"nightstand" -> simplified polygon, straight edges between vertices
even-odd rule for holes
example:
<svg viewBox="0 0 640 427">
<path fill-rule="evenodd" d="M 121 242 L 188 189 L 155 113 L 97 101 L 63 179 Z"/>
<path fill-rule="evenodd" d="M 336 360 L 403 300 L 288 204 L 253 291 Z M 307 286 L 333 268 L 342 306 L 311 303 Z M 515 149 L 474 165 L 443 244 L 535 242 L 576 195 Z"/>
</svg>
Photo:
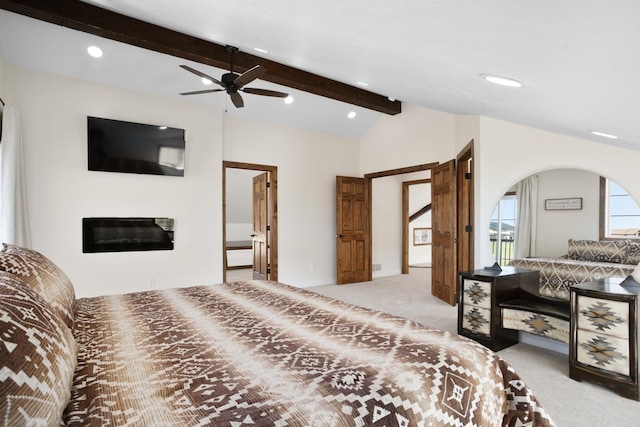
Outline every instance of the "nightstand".
<svg viewBox="0 0 640 427">
<path fill-rule="evenodd" d="M 484 269 L 460 273 L 459 278 L 458 307 L 458 333 L 474 340 L 495 351 L 505 348 L 518 343 L 518 331 L 501 328 L 501 310 L 498 304 L 518 298 L 520 291 L 520 287 L 528 283 L 536 286 L 539 282 L 539 271 L 513 267 L 503 267 L 502 270 Z"/>
<path fill-rule="evenodd" d="M 611 278 L 582 283 L 571 287 L 571 325 L 570 348 L 570 377 L 578 381 L 587 380 L 595 382 L 614 390 L 624 397 L 639 400 L 638 353 L 638 302 L 640 294 L 640 286 L 634 281 Z"/>
</svg>

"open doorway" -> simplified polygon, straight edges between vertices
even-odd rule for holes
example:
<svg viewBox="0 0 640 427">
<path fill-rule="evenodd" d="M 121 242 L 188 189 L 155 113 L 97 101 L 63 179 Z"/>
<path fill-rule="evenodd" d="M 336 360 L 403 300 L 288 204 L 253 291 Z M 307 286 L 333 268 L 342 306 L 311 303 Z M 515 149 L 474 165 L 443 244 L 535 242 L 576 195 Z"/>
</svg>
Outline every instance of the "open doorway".
<svg viewBox="0 0 640 427">
<path fill-rule="evenodd" d="M 403 233 L 402 274 L 409 274 L 409 267 L 424 268 L 431 268 L 431 196 L 430 179 L 417 179 L 419 180 L 404 181 L 402 191 Z"/>
<path fill-rule="evenodd" d="M 278 269 L 277 230 L 277 167 L 273 166 L 224 161 L 223 166 L 223 282 L 232 281 L 258 279 L 277 280 Z"/>
</svg>

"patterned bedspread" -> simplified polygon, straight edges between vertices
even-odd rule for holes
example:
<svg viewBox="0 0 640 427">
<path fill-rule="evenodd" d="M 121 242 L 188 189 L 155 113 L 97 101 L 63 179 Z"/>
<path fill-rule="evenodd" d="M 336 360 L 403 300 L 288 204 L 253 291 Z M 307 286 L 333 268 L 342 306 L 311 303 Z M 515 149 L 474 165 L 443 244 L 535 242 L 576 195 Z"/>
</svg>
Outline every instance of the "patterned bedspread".
<svg viewBox="0 0 640 427">
<path fill-rule="evenodd" d="M 71 426 L 336 426 L 447 426 L 554 425 L 523 381 L 498 355 L 470 340 L 380 312 L 357 307 L 304 290 L 273 282 L 255 281 L 78 299 L 73 333 L 80 347 L 71 400 L 65 412 L 65 422 Z"/>
</svg>

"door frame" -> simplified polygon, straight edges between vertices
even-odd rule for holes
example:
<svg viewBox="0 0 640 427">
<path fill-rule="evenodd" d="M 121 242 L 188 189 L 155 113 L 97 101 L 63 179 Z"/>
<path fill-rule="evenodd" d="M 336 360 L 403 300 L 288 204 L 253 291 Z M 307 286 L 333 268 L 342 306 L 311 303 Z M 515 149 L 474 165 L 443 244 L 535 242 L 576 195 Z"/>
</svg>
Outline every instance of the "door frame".
<svg viewBox="0 0 640 427">
<path fill-rule="evenodd" d="M 377 172 L 365 174 L 364 176 L 366 184 L 369 189 L 368 211 L 369 219 L 369 224 L 373 224 L 372 219 L 373 214 L 372 209 L 372 179 L 386 177 L 430 170 L 434 167 L 439 165 L 439 162 L 433 162 L 431 163 L 423 164 Z M 368 258 L 366 261 L 368 265 L 372 265 L 372 253 L 373 231 L 372 226 L 369 231 L 369 243 Z M 368 281 L 372 281 L 372 269 L 370 267 Z M 407 232 L 403 231 L 403 235 Z M 403 230 L 407 230 L 404 227 Z"/>
<path fill-rule="evenodd" d="M 277 166 L 228 161 L 223 161 L 222 176 L 222 243 L 223 255 L 222 260 L 223 282 L 226 282 L 227 251 L 226 246 L 226 179 L 227 169 L 240 169 L 267 172 L 269 177 L 269 196 L 267 212 L 268 224 L 270 225 L 269 252 L 269 265 L 270 271 L 268 280 L 278 281 L 278 234 L 277 211 Z"/>
<path fill-rule="evenodd" d="M 410 224 L 409 201 L 410 203 L 409 194 L 409 190 L 412 185 L 428 184 L 432 182 L 430 178 L 428 179 L 422 179 L 403 182 L 402 197 L 403 222 L 402 243 L 402 259 L 401 274 L 409 274 L 409 252 L 411 241 L 411 237 L 409 234 Z"/>
<path fill-rule="evenodd" d="M 474 215 L 474 148 L 474 141 L 472 138 L 469 143 L 458 153 L 456 160 L 456 179 L 457 183 L 456 188 L 457 220 L 457 244 L 456 255 L 458 263 L 457 267 L 459 271 L 470 271 L 474 269 L 474 246 L 475 238 Z"/>
</svg>

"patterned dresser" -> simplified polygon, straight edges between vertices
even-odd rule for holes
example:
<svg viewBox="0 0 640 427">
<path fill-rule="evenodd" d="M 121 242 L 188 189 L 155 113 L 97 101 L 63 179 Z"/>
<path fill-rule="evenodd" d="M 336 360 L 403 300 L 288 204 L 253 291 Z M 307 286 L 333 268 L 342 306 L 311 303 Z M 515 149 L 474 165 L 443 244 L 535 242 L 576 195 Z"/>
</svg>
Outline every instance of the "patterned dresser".
<svg viewBox="0 0 640 427">
<path fill-rule="evenodd" d="M 589 380 L 610 388 L 626 397 L 639 400 L 638 351 L 638 301 L 640 294 L 640 285 L 629 279 L 614 279 L 610 278 L 578 284 L 571 287 L 571 324 L 570 347 L 570 377 L 578 381 Z"/>
<path fill-rule="evenodd" d="M 501 311 L 498 304 L 518 298 L 521 286 L 525 286 L 528 281 L 530 285 L 537 286 L 539 279 L 539 271 L 514 267 L 503 267 L 503 270 L 484 269 L 460 273 L 459 278 L 458 309 L 458 333 L 482 344 L 494 351 L 500 350 L 518 342 L 518 331 L 501 328 Z"/>
</svg>

